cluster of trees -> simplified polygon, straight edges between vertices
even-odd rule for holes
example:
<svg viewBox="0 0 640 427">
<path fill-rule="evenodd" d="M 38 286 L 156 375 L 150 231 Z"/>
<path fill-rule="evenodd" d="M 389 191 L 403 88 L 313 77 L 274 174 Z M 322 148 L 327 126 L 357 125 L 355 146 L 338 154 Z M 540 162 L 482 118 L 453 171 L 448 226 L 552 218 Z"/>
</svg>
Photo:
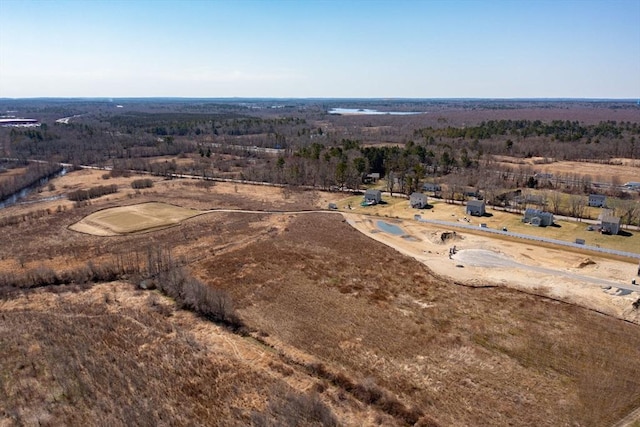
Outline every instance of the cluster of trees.
<svg viewBox="0 0 640 427">
<path fill-rule="evenodd" d="M 67 194 L 68 199 L 72 201 L 79 202 L 88 200 L 100 197 L 104 195 L 111 194 L 118 192 L 118 188 L 116 184 L 110 184 L 112 185 L 107 185 L 92 187 L 87 190 L 82 190 L 82 189 L 71 192 Z"/>
<path fill-rule="evenodd" d="M 131 182 L 131 186 L 133 189 L 137 189 L 152 188 L 154 184 L 152 179 L 147 178 L 145 179 L 138 179 L 134 180 Z"/>
<path fill-rule="evenodd" d="M 179 307 L 193 311 L 208 319 L 237 331 L 244 327 L 243 323 L 236 313 L 230 296 L 223 290 L 213 288 L 192 277 L 180 266 L 181 262 L 173 258 L 170 247 L 149 247 L 145 252 L 133 251 L 113 256 L 111 260 L 104 260 L 99 263 L 89 262 L 72 270 L 56 271 L 49 267 L 41 266 L 20 272 L 0 272 L 0 298 L 6 298 L 18 292 L 35 288 L 71 285 L 82 285 L 134 278 L 143 289 L 158 289 L 175 300 Z"/>
<path fill-rule="evenodd" d="M 628 122 L 603 121 L 595 125 L 584 125 L 577 121 L 570 121 L 554 120 L 549 123 L 545 123 L 540 120 L 494 120 L 483 122 L 476 126 L 462 127 L 448 127 L 435 129 L 431 127 L 416 129 L 413 135 L 425 138 L 439 137 L 471 139 L 487 139 L 497 136 L 514 136 L 524 138 L 532 136 L 545 136 L 561 142 L 580 140 L 584 137 L 589 138 L 605 137 L 610 138 L 619 138 L 625 133 L 633 135 L 640 135 L 640 124 Z"/>
</svg>

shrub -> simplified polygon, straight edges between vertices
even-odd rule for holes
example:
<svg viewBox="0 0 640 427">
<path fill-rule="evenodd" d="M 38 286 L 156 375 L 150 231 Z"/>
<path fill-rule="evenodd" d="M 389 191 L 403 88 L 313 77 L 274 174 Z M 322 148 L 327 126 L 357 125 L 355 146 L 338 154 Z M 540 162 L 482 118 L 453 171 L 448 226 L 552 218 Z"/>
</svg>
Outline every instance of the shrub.
<svg viewBox="0 0 640 427">
<path fill-rule="evenodd" d="M 131 185 L 133 189 L 137 189 L 152 188 L 154 184 L 152 179 L 147 178 L 145 179 L 139 179 L 132 181 Z"/>
<path fill-rule="evenodd" d="M 67 196 L 69 200 L 77 202 L 84 201 L 95 198 L 103 196 L 103 195 L 116 193 L 118 190 L 117 185 L 113 184 L 109 185 L 93 187 L 87 190 L 77 190 L 70 193 Z"/>
</svg>

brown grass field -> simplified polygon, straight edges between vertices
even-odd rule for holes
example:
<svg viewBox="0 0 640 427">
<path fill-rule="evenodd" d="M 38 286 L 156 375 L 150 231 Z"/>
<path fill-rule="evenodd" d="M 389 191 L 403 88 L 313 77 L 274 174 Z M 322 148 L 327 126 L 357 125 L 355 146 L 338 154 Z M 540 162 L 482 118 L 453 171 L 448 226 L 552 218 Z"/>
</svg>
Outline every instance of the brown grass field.
<svg viewBox="0 0 640 427">
<path fill-rule="evenodd" d="M 529 168 L 532 172 L 541 173 L 551 173 L 555 175 L 566 176 L 571 176 L 588 177 L 595 182 L 614 183 L 618 185 L 631 181 L 637 181 L 640 177 L 640 161 L 632 159 L 612 159 L 612 164 L 602 164 L 590 162 L 559 161 L 545 162 L 540 158 L 531 158 L 527 159 L 515 158 L 504 156 L 495 156 L 498 163 L 504 166 L 508 166 L 512 168 L 525 167 Z"/>
<path fill-rule="evenodd" d="M 111 208 L 96 212 L 86 217 L 69 227 L 72 230 L 100 236 L 117 235 L 140 232 L 148 232 L 176 225 L 188 218 L 201 214 L 201 212 L 196 210 L 183 208 L 163 203 L 145 203 L 133 205 Z"/>
<path fill-rule="evenodd" d="M 123 205 L 136 210 L 143 203 L 164 203 L 189 209 L 310 209 L 325 204 L 328 194 L 226 184 L 205 187 L 189 180 L 157 181 L 152 189 L 134 192 L 123 178 L 121 192 L 94 200 L 90 205 L 57 212 L 2 228 L 4 243 L 0 248 L 0 274 L 28 279 L 43 269 L 62 271 L 110 263 L 116 258 L 144 264 L 149 248 L 168 248 L 187 270 L 209 286 L 228 292 L 246 328 L 241 335 L 187 312 L 156 291 L 135 290 L 136 279 L 94 285 L 85 282 L 10 290 L 0 301 L 0 425 L 182 425 L 439 425 L 608 426 L 640 406 L 640 326 L 573 305 L 502 287 L 471 288 L 434 274 L 428 267 L 358 232 L 338 214 L 211 213 L 186 219 L 171 227 L 115 236 L 94 236 L 69 230 L 69 226 L 90 215 Z M 56 188 L 78 184 L 71 173 L 56 182 Z M 0 215 L 25 214 L 28 205 L 6 208 Z M 90 187 L 89 175 L 81 178 Z"/>
</svg>

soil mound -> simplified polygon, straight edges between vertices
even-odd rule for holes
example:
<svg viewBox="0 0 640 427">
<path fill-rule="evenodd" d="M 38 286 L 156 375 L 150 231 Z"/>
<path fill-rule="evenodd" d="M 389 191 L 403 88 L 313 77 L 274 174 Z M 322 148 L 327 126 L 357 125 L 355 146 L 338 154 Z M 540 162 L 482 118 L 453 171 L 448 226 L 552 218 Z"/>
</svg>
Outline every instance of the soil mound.
<svg viewBox="0 0 640 427">
<path fill-rule="evenodd" d="M 587 266 L 593 265 L 597 264 L 594 261 L 589 258 L 585 258 L 576 265 L 576 268 L 583 268 Z"/>
</svg>

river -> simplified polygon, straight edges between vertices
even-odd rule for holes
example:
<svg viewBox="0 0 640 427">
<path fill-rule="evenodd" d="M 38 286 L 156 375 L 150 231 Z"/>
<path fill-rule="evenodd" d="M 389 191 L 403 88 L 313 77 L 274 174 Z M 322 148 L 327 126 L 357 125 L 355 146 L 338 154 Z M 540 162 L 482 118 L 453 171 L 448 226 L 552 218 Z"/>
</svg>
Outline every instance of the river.
<svg viewBox="0 0 640 427">
<path fill-rule="evenodd" d="M 49 197 L 27 202 L 21 202 L 19 201 L 25 198 L 34 191 L 46 184 L 52 179 L 65 175 L 67 172 L 67 168 L 62 168 L 60 171 L 46 177 L 41 178 L 38 182 L 25 187 L 0 201 L 0 209 L 2 209 L 20 203 L 32 203 L 55 200 L 63 198 L 65 196 L 55 196 Z"/>
</svg>

